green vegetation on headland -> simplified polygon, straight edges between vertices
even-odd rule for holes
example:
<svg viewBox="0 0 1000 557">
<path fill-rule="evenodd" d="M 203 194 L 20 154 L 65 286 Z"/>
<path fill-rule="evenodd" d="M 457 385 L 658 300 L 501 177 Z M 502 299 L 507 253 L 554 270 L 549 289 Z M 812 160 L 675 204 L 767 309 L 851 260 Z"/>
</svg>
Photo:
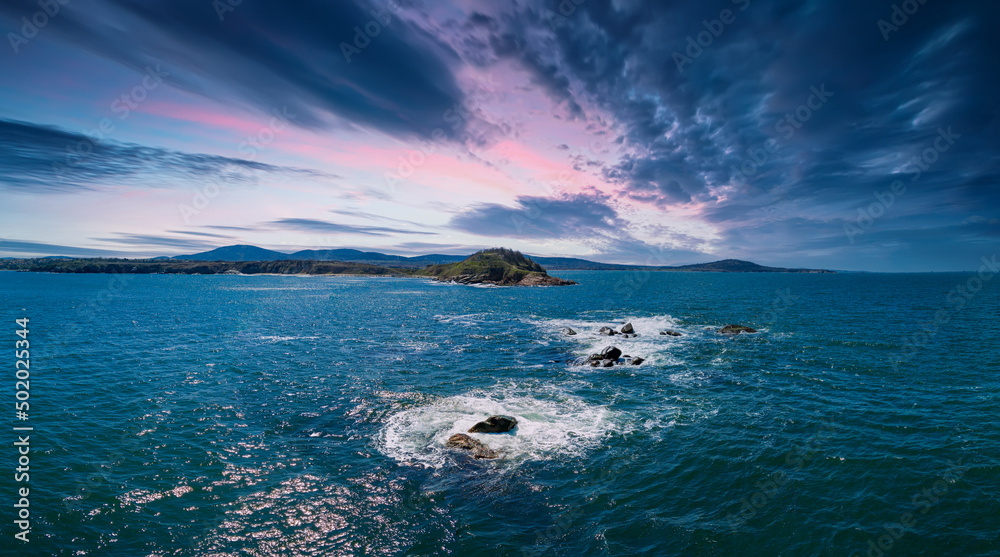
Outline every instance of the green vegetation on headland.
<svg viewBox="0 0 1000 557">
<path fill-rule="evenodd" d="M 543 267 L 517 251 L 501 248 L 494 248 L 478 252 L 460 262 L 447 264 L 431 265 L 417 272 L 416 276 L 432 276 L 441 281 L 448 281 L 466 284 L 484 284 L 529 286 L 550 285 L 569 285 L 577 283 L 549 276 Z"/>
<path fill-rule="evenodd" d="M 458 263 L 429 266 L 422 270 L 389 267 L 362 263 L 306 260 L 262 261 L 211 261 L 164 259 L 144 260 L 116 259 L 72 259 L 68 258 L 12 259 L 0 260 L 0 269 L 40 272 L 71 273 L 179 274 L 262 274 L 351 275 L 405 277 L 416 276 L 466 284 L 485 284 L 530 286 L 543 285 L 567 285 L 576 283 L 549 276 L 544 268 L 519 252 L 502 248 L 480 251 Z"/>
</svg>

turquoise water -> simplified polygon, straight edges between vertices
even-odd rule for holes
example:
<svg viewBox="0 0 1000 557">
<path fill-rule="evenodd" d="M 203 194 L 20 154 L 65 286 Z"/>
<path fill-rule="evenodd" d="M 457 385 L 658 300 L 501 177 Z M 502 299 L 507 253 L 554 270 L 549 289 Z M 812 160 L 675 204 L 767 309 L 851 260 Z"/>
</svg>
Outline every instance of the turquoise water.
<svg viewBox="0 0 1000 557">
<path fill-rule="evenodd" d="M 67 275 L 0 272 L 0 300 L 9 348 L 15 347 L 15 318 L 30 317 L 31 407 L 28 422 L 14 420 L 13 370 L 5 380 L 10 426 L 31 425 L 31 542 L 15 541 L 15 435 L 7 428 L 1 489 L 4 555 L 693 555 L 999 555 L 1000 544 L 1000 422 L 998 400 L 1000 284 L 988 281 L 960 307 L 949 291 L 969 284 L 969 274 L 836 275 L 589 272 L 557 272 L 581 284 L 563 288 L 479 288 L 408 279 L 335 277 Z M 480 435 L 507 456 L 499 461 L 475 461 L 442 446 L 448 436 L 493 413 L 513 414 L 521 422 L 514 435 Z M 570 363 L 611 343 L 647 361 L 638 367 L 589 368 Z M 596 337 L 598 328 L 630 321 L 641 336 L 631 339 Z M 711 331 L 728 323 L 748 324 L 761 332 L 729 339 Z M 14 368 L 14 350 L 6 350 L 8 371 Z M 658 335 L 668 327 L 682 337 Z M 560 335 L 566 325 L 580 334 Z"/>
</svg>

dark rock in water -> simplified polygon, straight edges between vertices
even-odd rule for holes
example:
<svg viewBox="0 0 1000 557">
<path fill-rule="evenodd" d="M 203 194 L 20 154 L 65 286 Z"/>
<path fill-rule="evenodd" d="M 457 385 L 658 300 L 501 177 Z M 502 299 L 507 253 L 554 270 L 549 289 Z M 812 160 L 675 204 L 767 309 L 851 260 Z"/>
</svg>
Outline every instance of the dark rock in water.
<svg viewBox="0 0 1000 557">
<path fill-rule="evenodd" d="M 746 326 L 730 324 L 716 331 L 723 334 L 736 335 L 742 333 L 756 333 L 756 330 Z"/>
<path fill-rule="evenodd" d="M 677 337 L 682 336 L 681 333 L 671 330 L 660 331 L 660 335 L 667 335 Z"/>
<path fill-rule="evenodd" d="M 638 334 L 632 333 L 624 333 L 622 334 L 623 338 L 634 338 L 638 336 Z"/>
<path fill-rule="evenodd" d="M 633 365 L 639 365 L 644 362 L 644 358 L 638 357 L 636 357 L 631 359 L 630 364 Z"/>
<path fill-rule="evenodd" d="M 587 358 L 589 361 L 593 361 L 602 359 L 602 356 L 599 354 L 592 354 Z"/>
<path fill-rule="evenodd" d="M 451 436 L 447 442 L 447 446 L 470 451 L 475 458 L 480 459 L 492 459 L 498 457 L 498 453 L 483 443 L 465 434 L 458 433 Z"/>
<path fill-rule="evenodd" d="M 599 330 L 598 334 L 604 336 L 613 336 L 618 333 L 613 328 L 609 327 L 608 327 L 603 327 Z"/>
<path fill-rule="evenodd" d="M 577 333 L 576 331 L 568 327 L 562 329 L 562 332 L 566 335 L 576 335 Z"/>
<path fill-rule="evenodd" d="M 609 346 L 604 349 L 599 356 L 603 360 L 617 360 L 622 354 L 621 350 L 614 346 Z"/>
<path fill-rule="evenodd" d="M 602 361 L 602 366 L 606 368 L 615 366 L 615 360 L 609 359 L 607 359 Z"/>
<path fill-rule="evenodd" d="M 624 334 L 630 334 L 634 333 L 634 329 L 631 323 L 629 323 L 631 322 L 627 323 L 621 328 L 620 332 Z"/>
<path fill-rule="evenodd" d="M 517 426 L 517 421 L 514 417 L 508 416 L 491 416 L 485 420 L 476 424 L 467 431 L 470 433 L 500 433 L 509 431 Z"/>
<path fill-rule="evenodd" d="M 593 367 L 599 367 L 600 365 L 600 359 L 590 360 L 590 366 Z"/>
</svg>

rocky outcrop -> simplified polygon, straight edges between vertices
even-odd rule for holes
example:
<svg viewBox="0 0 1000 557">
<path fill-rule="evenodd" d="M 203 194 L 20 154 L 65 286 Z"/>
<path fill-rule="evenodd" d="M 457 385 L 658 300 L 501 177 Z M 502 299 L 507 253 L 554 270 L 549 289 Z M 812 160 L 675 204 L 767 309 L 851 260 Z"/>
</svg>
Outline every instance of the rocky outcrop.
<svg viewBox="0 0 1000 557">
<path fill-rule="evenodd" d="M 660 331 L 660 335 L 667 335 L 677 337 L 682 336 L 681 333 L 671 330 Z"/>
<path fill-rule="evenodd" d="M 439 281 L 452 282 L 463 284 L 488 284 L 506 286 L 556 286 L 577 284 L 572 281 L 549 276 L 544 268 L 519 252 L 503 248 L 495 248 L 478 252 L 460 262 L 447 264 L 430 265 L 414 274 L 418 276 L 430 276 Z"/>
<path fill-rule="evenodd" d="M 579 363 L 582 365 L 589 365 L 592 367 L 612 367 L 619 364 L 639 365 L 645 360 L 639 357 L 623 356 L 621 350 L 614 346 L 608 346 L 600 353 L 591 354 L 587 359 Z"/>
<path fill-rule="evenodd" d="M 526 276 L 514 285 L 519 286 L 554 286 L 573 285 L 577 284 L 575 281 L 567 280 L 541 273 L 533 273 Z"/>
<path fill-rule="evenodd" d="M 732 324 L 724 326 L 716 332 L 729 335 L 737 335 L 741 333 L 756 333 L 756 330 L 747 326 L 737 325 Z"/>
<path fill-rule="evenodd" d="M 483 421 L 477 423 L 468 430 L 468 433 L 501 433 L 509 431 L 518 425 L 516 418 L 509 416 L 498 415 L 492 416 Z"/>
<path fill-rule="evenodd" d="M 634 329 L 631 323 L 629 322 L 622 326 L 623 327 L 619 330 L 623 334 L 631 334 L 635 333 Z"/>
<path fill-rule="evenodd" d="M 496 451 L 491 449 L 483 443 L 463 433 L 458 433 L 451 436 L 447 442 L 447 446 L 464 450 L 470 452 L 474 458 L 481 459 L 493 459 L 498 457 L 499 455 Z"/>
</svg>

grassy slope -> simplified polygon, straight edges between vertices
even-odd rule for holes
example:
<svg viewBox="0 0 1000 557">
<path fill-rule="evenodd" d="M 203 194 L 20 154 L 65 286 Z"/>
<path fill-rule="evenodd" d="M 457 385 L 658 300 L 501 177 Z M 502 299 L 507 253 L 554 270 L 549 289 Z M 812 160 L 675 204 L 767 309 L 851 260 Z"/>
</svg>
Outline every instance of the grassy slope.
<svg viewBox="0 0 1000 557">
<path fill-rule="evenodd" d="M 502 248 L 479 251 L 461 262 L 449 264 L 431 265 L 415 274 L 425 276 L 434 276 L 441 280 L 452 280 L 467 278 L 476 282 L 488 282 L 500 284 L 516 284 L 530 274 L 548 275 L 544 268 L 519 252 Z"/>
</svg>

